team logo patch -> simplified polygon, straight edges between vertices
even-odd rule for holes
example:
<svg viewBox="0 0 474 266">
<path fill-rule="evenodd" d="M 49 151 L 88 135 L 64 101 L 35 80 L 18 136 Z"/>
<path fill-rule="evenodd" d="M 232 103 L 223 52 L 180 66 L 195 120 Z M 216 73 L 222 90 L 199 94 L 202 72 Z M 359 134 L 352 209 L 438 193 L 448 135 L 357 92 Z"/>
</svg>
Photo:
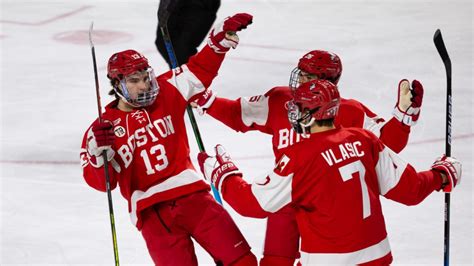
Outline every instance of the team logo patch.
<svg viewBox="0 0 474 266">
<path fill-rule="evenodd" d="M 120 126 L 118 126 L 114 128 L 114 134 L 118 137 L 123 137 L 125 135 L 125 131 L 124 127 Z"/>
</svg>

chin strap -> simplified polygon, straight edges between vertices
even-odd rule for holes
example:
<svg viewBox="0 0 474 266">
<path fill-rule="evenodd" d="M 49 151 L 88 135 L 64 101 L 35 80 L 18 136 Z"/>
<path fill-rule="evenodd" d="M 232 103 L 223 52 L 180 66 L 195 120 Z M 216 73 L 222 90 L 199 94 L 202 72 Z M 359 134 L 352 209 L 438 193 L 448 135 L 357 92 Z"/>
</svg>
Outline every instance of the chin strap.
<svg viewBox="0 0 474 266">
<path fill-rule="evenodd" d="M 311 131 L 311 127 L 315 122 L 315 118 L 311 116 L 316 112 L 318 108 L 316 108 L 309 110 L 304 116 L 304 117 L 298 119 L 297 121 L 300 126 L 302 130 L 301 135 L 303 135 L 303 137 L 309 137 L 310 133 L 311 135 L 310 129 Z M 306 123 L 303 122 L 303 121 L 308 119 L 310 117 L 312 118 Z"/>
</svg>

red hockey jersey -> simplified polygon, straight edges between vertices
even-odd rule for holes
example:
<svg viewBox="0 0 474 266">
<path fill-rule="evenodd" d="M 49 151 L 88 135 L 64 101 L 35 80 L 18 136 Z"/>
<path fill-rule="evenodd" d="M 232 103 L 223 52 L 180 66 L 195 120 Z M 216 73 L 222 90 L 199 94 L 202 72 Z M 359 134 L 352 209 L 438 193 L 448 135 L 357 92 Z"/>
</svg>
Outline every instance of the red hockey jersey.
<svg viewBox="0 0 474 266">
<path fill-rule="evenodd" d="M 389 263 L 392 258 L 380 202 L 379 195 L 407 205 L 417 204 L 435 190 L 441 187 L 441 175 L 434 171 L 417 172 L 394 152 L 386 148 L 376 136 L 367 130 L 356 128 L 337 128 L 333 130 L 312 134 L 310 138 L 289 148 L 278 158 L 275 168 L 268 176 L 256 179 L 251 186 L 238 176 L 231 176 L 224 180 L 222 191 L 225 200 L 240 214 L 253 217 L 264 217 L 278 210 L 291 202 L 297 209 L 296 217 L 301 237 L 301 264 L 306 265 L 332 264 L 351 265 L 366 263 L 381 259 Z"/>
<path fill-rule="evenodd" d="M 268 91 L 265 95 L 240 98 L 236 100 L 230 100 L 217 97 L 209 109 L 207 109 L 207 113 L 236 131 L 245 132 L 252 130 L 257 130 L 272 135 L 273 148 L 276 159 L 283 153 L 285 149 L 302 140 L 302 136 L 293 130 L 288 120 L 287 115 L 286 103 L 293 98 L 289 87 L 276 87 Z M 397 153 L 401 151 L 407 144 L 410 131 L 410 127 L 401 123 L 395 117 L 386 122 L 371 111 L 361 103 L 352 99 L 341 99 L 339 111 L 334 124 L 346 127 L 356 127 L 368 129 L 381 139 L 386 145 Z"/>
<path fill-rule="evenodd" d="M 211 84 L 224 58 L 224 54 L 217 54 L 207 45 L 202 51 L 190 58 L 188 64 L 160 75 L 157 79 L 160 91 L 154 103 L 149 107 L 137 109 L 131 112 L 125 112 L 116 108 L 117 100 L 107 106 L 102 118 L 113 122 L 116 139 L 113 148 L 116 153 L 110 164 L 111 187 L 115 188 L 118 182 L 121 193 L 128 201 L 131 218 L 133 223 L 140 229 L 140 211 L 156 203 L 168 200 L 200 190 L 210 189 L 208 185 L 195 170 L 191 162 L 189 154 L 189 148 L 184 119 L 184 115 L 188 102 L 201 93 Z M 104 171 L 103 167 L 97 168 L 93 166 L 95 158 L 88 153 L 87 145 L 93 134 L 90 126 L 84 136 L 80 155 L 85 181 L 92 187 L 101 191 L 106 191 Z"/>
</svg>

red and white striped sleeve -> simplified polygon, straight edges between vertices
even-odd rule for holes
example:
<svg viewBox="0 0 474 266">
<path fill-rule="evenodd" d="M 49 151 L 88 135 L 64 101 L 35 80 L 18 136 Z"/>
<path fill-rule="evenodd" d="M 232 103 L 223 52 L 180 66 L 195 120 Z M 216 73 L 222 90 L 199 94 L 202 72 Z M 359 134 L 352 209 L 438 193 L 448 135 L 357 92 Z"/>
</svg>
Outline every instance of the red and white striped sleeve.
<svg viewBox="0 0 474 266">
<path fill-rule="evenodd" d="M 267 217 L 270 213 L 274 213 L 289 204 L 292 200 L 293 179 L 294 173 L 291 167 L 287 167 L 291 159 L 284 154 L 278 162 L 275 168 L 267 175 L 255 179 L 251 185 L 249 184 L 239 176 L 233 176 L 225 179 L 223 184 L 222 193 L 225 200 L 240 214 L 244 216 L 260 218 Z"/>
<path fill-rule="evenodd" d="M 244 132 L 256 130 L 266 133 L 270 133 L 270 129 L 267 125 L 268 114 L 269 112 L 268 97 L 264 95 L 257 95 L 259 96 L 244 97 L 233 100 L 217 97 L 209 109 L 207 109 L 207 113 L 234 130 L 240 132 Z"/>
<path fill-rule="evenodd" d="M 433 170 L 418 172 L 409 164 L 393 151 L 385 147 L 380 141 L 374 138 L 375 144 L 374 146 L 376 150 L 374 152 L 377 159 L 375 168 L 380 191 L 380 194 L 389 199 L 408 205 L 415 205 L 421 202 L 435 190 L 439 190 L 441 187 L 442 180 L 439 173 Z"/>
<path fill-rule="evenodd" d="M 222 192 L 224 198 L 233 208 L 236 211 L 243 216 L 259 218 L 265 218 L 270 214 L 276 212 L 292 201 L 292 180 L 293 174 L 286 176 L 282 176 L 272 171 L 269 175 L 259 178 L 250 184 L 238 176 L 234 176 L 227 178 L 224 182 Z"/>
<path fill-rule="evenodd" d="M 167 72 L 159 76 L 158 79 L 169 83 L 177 89 L 186 101 L 190 101 L 195 96 L 205 91 L 209 87 L 216 76 L 221 65 L 224 59 L 225 54 L 216 54 L 213 49 L 206 45 L 200 52 L 190 58 L 188 63 Z"/>
<path fill-rule="evenodd" d="M 288 125 L 286 114 L 283 116 L 281 112 L 286 112 L 285 105 L 287 101 L 291 98 L 291 93 L 289 87 L 274 87 L 263 95 L 258 95 L 250 97 L 243 97 L 236 100 L 232 100 L 221 98 L 217 98 L 211 106 L 207 109 L 207 113 L 216 119 L 220 121 L 229 127 L 239 132 L 245 132 L 255 130 L 269 134 L 274 134 L 274 131 L 280 129 L 282 125 L 277 125 L 282 119 Z"/>
</svg>

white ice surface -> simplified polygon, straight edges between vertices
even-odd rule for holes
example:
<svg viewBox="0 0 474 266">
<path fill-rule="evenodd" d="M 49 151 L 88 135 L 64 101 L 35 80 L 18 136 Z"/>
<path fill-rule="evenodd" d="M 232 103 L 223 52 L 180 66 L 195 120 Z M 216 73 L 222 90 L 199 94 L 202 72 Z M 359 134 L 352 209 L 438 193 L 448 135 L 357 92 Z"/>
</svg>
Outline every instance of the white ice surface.
<svg viewBox="0 0 474 266">
<path fill-rule="evenodd" d="M 167 66 L 154 47 L 157 1 L 85 1 L 1 0 L 0 35 L 1 57 L 1 177 L 0 181 L 1 219 L 0 265 L 113 265 L 113 253 L 106 194 L 90 189 L 83 180 L 78 155 L 83 132 L 97 114 L 91 54 L 86 35 L 90 22 L 94 20 L 96 31 L 118 31 L 127 35 L 110 43 L 96 35 L 96 49 L 103 105 L 111 99 L 106 94 L 109 88 L 105 74 L 105 62 L 112 53 L 131 48 L 146 53 L 158 74 L 165 71 Z M 451 196 L 451 265 L 473 265 L 473 98 L 473 4 L 471 0 L 387 0 L 305 1 L 223 0 L 218 15 L 218 20 L 239 11 L 254 14 L 254 23 L 241 36 L 241 46 L 230 52 L 212 88 L 221 96 L 232 98 L 263 93 L 274 86 L 287 84 L 290 72 L 300 56 L 312 49 L 332 50 L 341 56 L 344 66 L 340 87 L 344 98 L 357 98 L 381 116 L 389 117 L 396 95 L 396 86 L 401 78 L 420 79 L 426 88 L 420 123 L 413 129 L 408 146 L 401 154 L 419 170 L 427 169 L 435 158 L 444 152 L 446 81 L 444 68 L 432 40 L 435 29 L 441 28 L 453 65 L 453 129 L 452 154 L 464 162 L 463 182 Z M 443 261 L 443 193 L 434 193 L 418 206 L 409 208 L 383 199 L 383 206 L 395 265 L 441 265 Z M 209 151 L 217 142 L 226 146 L 249 181 L 271 169 L 273 160 L 270 137 L 259 133 L 237 134 L 208 117 L 197 117 L 205 145 Z M 123 265 L 152 265 L 141 235 L 130 222 L 125 201 L 115 190 L 113 196 L 120 260 Z M 240 217 L 226 206 L 259 257 L 262 251 L 265 221 Z M 56 41 L 58 37 L 72 31 L 81 31 L 83 35 L 76 44 Z M 212 265 L 212 259 L 196 244 L 200 265 Z M 189 136 L 193 159 L 198 151 L 189 126 Z"/>
</svg>

